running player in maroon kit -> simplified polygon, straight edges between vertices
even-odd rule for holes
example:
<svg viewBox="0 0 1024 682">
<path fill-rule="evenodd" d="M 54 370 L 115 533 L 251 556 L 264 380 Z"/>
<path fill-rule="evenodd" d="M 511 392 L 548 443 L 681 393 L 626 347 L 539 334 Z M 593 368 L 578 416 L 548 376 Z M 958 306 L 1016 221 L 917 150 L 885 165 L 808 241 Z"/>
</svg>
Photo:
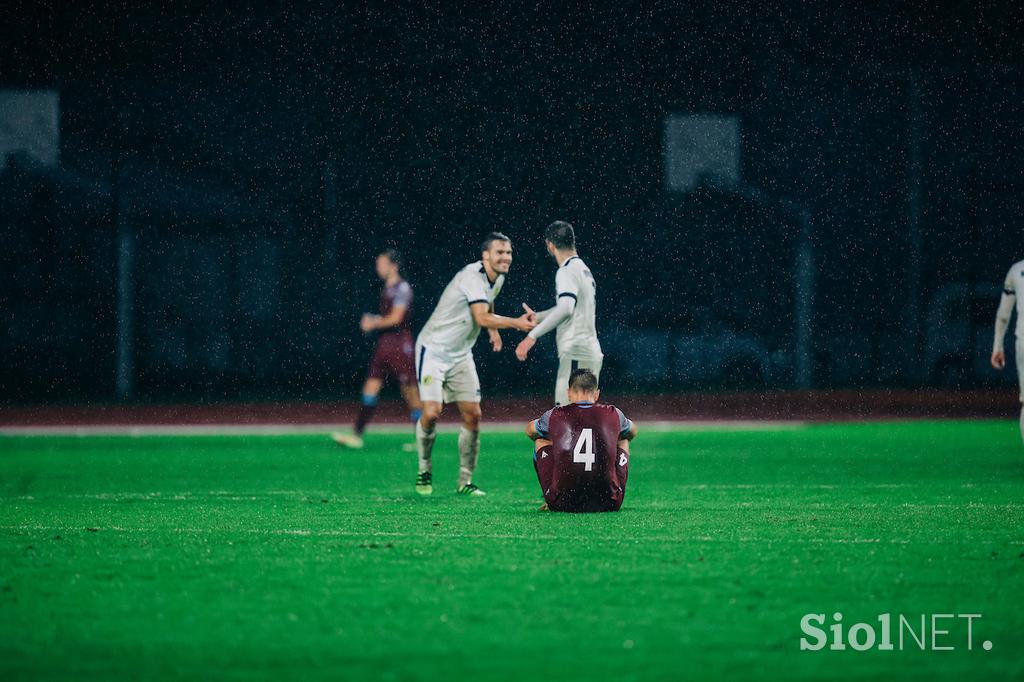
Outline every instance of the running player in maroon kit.
<svg viewBox="0 0 1024 682">
<path fill-rule="evenodd" d="M 597 402 L 600 394 L 595 374 L 589 369 L 576 369 L 570 374 L 568 389 L 570 404 L 553 408 L 527 424 L 526 432 L 535 444 L 534 463 L 545 501 L 544 509 L 569 512 L 589 512 L 616 511 L 622 506 L 628 474 L 629 443 L 637 435 L 637 428 L 617 407 Z"/>
<path fill-rule="evenodd" d="M 414 345 L 410 327 L 412 299 L 412 287 L 400 276 L 401 260 L 396 250 L 388 249 L 378 255 L 376 261 L 376 273 L 385 284 L 380 296 L 380 315 L 364 314 L 360 322 L 360 329 L 365 333 L 377 332 L 378 338 L 362 392 L 361 406 L 355 424 L 353 434 L 341 433 L 331 433 L 332 440 L 344 446 L 357 449 L 363 447 L 362 436 L 375 411 L 379 394 L 384 381 L 393 376 L 399 383 L 401 392 L 409 407 L 411 420 L 414 424 L 421 415 L 421 405 L 418 392 L 414 359 Z"/>
</svg>

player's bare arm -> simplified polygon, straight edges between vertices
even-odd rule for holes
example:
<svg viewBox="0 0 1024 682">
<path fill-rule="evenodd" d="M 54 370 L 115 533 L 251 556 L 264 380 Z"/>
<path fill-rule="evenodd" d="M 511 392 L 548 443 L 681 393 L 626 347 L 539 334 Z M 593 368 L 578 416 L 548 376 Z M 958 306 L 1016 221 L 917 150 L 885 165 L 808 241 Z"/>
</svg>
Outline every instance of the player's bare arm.
<svg viewBox="0 0 1024 682">
<path fill-rule="evenodd" d="M 534 419 L 527 423 L 525 430 L 526 434 L 534 443 L 534 449 L 537 451 L 551 444 L 550 440 L 542 436 L 542 435 L 536 431 Z"/>
<path fill-rule="evenodd" d="M 516 347 L 515 354 L 518 360 L 523 361 L 527 359 L 529 351 L 533 348 L 536 343 L 535 339 L 527 335 Z"/>
<path fill-rule="evenodd" d="M 630 430 L 625 433 L 621 433 L 618 439 L 618 450 L 621 450 L 627 453 L 630 452 L 630 441 L 637 437 L 637 426 L 636 422 L 630 422 Z"/>
<path fill-rule="evenodd" d="M 403 305 L 395 305 L 387 315 L 383 316 L 371 314 L 364 314 L 361 319 L 360 324 L 360 329 L 365 333 L 398 327 L 404 319 L 408 307 Z"/>
<path fill-rule="evenodd" d="M 475 321 L 479 326 L 490 330 L 507 329 L 516 329 L 527 333 L 537 325 L 529 319 L 529 312 L 515 318 L 500 315 L 490 312 L 488 303 L 478 302 L 470 305 L 472 315 Z"/>
<path fill-rule="evenodd" d="M 625 430 L 620 432 L 617 444 L 618 448 L 628 453 L 630 450 L 630 442 L 636 437 L 638 430 L 636 423 L 634 421 L 625 419 L 625 416 L 619 410 L 620 419 L 625 420 L 629 427 Z"/>
<path fill-rule="evenodd" d="M 488 329 L 488 334 L 492 349 L 493 352 L 497 353 L 501 351 L 503 347 L 502 339 L 500 333 L 497 329 Z M 489 312 L 494 313 L 494 305 L 492 300 L 489 308 Z"/>
<path fill-rule="evenodd" d="M 525 361 L 528 354 L 537 341 L 533 338 L 528 336 L 520 342 L 515 351 L 516 357 L 521 361 Z M 533 321 L 538 324 L 541 320 L 541 315 L 532 310 L 525 302 L 522 305 L 528 316 Z"/>
</svg>

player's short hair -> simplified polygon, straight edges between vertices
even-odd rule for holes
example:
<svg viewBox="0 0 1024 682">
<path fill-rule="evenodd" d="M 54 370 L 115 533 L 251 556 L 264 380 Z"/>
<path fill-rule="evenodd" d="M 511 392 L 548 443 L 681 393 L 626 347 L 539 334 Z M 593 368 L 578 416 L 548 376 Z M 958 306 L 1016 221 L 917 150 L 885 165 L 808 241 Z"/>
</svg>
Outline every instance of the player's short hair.
<svg viewBox="0 0 1024 682">
<path fill-rule="evenodd" d="M 379 255 L 385 256 L 401 270 L 403 265 L 403 260 L 401 254 L 395 249 L 391 248 L 387 248 L 380 251 Z"/>
<path fill-rule="evenodd" d="M 489 250 L 493 242 L 498 241 L 503 241 L 511 244 L 511 239 L 503 233 L 496 231 L 492 231 L 486 236 L 481 245 L 481 253 Z"/>
<path fill-rule="evenodd" d="M 573 226 L 569 223 L 565 221 L 557 220 L 548 225 L 545 231 L 545 239 L 553 244 L 557 249 L 564 250 L 575 248 L 575 235 Z"/>
<path fill-rule="evenodd" d="M 598 389 L 598 379 L 592 370 L 585 368 L 577 368 L 571 372 L 568 383 L 568 388 L 585 393 L 595 393 Z"/>
</svg>

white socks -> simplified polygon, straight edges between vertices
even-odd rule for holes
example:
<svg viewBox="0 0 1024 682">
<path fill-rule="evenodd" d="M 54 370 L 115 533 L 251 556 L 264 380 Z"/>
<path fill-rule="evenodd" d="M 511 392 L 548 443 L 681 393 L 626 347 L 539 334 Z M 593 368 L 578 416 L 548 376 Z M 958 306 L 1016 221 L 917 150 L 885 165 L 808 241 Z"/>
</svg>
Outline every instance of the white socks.
<svg viewBox="0 0 1024 682">
<path fill-rule="evenodd" d="M 415 429 L 417 450 L 418 456 L 419 473 L 422 473 L 431 471 L 431 458 L 432 450 L 436 437 L 436 430 L 433 430 L 428 433 L 422 427 L 420 420 L 417 420 Z"/>
<path fill-rule="evenodd" d="M 460 459 L 460 466 L 458 488 L 470 483 L 477 464 L 479 449 L 479 431 L 471 431 L 462 426 L 459 431 L 458 444 Z"/>
<path fill-rule="evenodd" d="M 471 431 L 462 426 L 459 431 L 458 446 L 460 461 L 458 488 L 470 483 L 478 461 L 480 439 L 478 431 Z M 431 472 L 431 456 L 436 437 L 436 430 L 427 432 L 423 429 L 421 422 L 417 420 L 415 428 L 419 473 Z"/>
</svg>

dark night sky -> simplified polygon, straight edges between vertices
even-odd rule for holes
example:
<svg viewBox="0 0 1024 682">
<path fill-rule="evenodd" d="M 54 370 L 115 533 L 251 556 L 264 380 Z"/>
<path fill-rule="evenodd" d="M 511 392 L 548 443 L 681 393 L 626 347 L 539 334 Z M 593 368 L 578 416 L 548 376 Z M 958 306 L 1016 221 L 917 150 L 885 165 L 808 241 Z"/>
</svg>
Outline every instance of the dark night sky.
<svg viewBox="0 0 1024 682">
<path fill-rule="evenodd" d="M 762 108 L 774 94 L 766 72 L 803 68 L 841 78 L 867 78 L 908 68 L 955 70 L 1021 64 L 1022 48 L 1014 30 L 1022 15 L 1010 5 L 898 3 L 884 9 L 838 8 L 821 3 L 653 3 L 599 8 L 507 3 L 491 11 L 476 7 L 455 11 L 437 2 L 372 5 L 236 6 L 213 12 L 203 2 L 139 5 L 39 2 L 18 2 L 0 52 L 0 81 L 8 85 L 57 85 L 65 92 L 67 154 L 82 146 L 92 153 L 124 145 L 192 171 L 196 166 L 238 174 L 283 164 L 296 172 L 324 154 L 371 153 L 383 161 L 441 155 L 458 165 L 460 155 L 480 153 L 473 141 L 484 136 L 492 148 L 549 145 L 543 128 L 561 128 L 560 135 L 572 135 L 579 125 L 597 145 L 621 142 L 617 126 L 641 124 L 665 109 L 747 111 Z M 579 146 L 564 162 L 588 181 L 582 160 L 593 155 Z M 130 139 L 108 123 L 120 120 Z M 531 169 L 509 168 L 505 171 L 518 176 Z"/>
<path fill-rule="evenodd" d="M 726 324 L 745 330 L 787 328 L 769 307 L 757 312 L 740 300 L 709 323 L 699 295 L 709 287 L 723 300 L 731 296 L 728 283 L 759 267 L 766 282 L 788 277 L 788 266 L 765 269 L 759 261 L 788 262 L 794 227 L 776 211 L 712 192 L 685 198 L 666 196 L 662 188 L 661 125 L 671 111 L 737 113 L 742 121 L 744 182 L 812 207 L 821 273 L 819 326 L 879 348 L 902 335 L 905 299 L 899 291 L 880 297 L 909 259 L 906 233 L 911 101 L 918 107 L 926 294 L 949 282 L 999 280 L 1008 263 L 992 260 L 982 245 L 999 240 L 1019 245 L 1024 148 L 1024 41 L 1019 40 L 1023 11 L 1011 3 L 649 3 L 588 6 L 507 2 L 493 8 L 422 3 L 227 6 L 210 11 L 204 2 L 105 4 L 19 1 L 9 8 L 0 36 L 0 87 L 57 87 L 61 94 L 62 168 L 77 176 L 106 181 L 116 164 L 190 187 L 193 199 L 221 192 L 248 206 L 287 215 L 302 239 L 284 239 L 281 291 L 290 313 L 283 326 L 314 330 L 295 344 L 306 350 L 340 334 L 360 311 L 346 299 L 346 291 L 372 292 L 363 263 L 380 244 L 398 239 L 413 251 L 431 254 L 442 232 L 456 245 L 438 256 L 441 271 L 463 261 L 482 230 L 495 226 L 526 236 L 557 216 L 576 221 L 596 266 L 619 294 L 604 310 L 617 323 L 675 328 Z M 674 309 L 667 320 L 637 303 L 659 289 L 658 276 L 671 280 L 671 295 L 651 310 Z M 324 167 L 331 161 L 336 173 L 337 215 L 324 208 Z M 425 257 L 415 263 L 428 301 L 447 279 L 428 270 Z M 675 254 L 667 271 L 620 267 L 625 251 L 642 263 Z M 339 312 L 315 330 L 304 319 L 324 301 Z M 533 298 L 547 292 L 548 280 L 530 276 L 519 293 Z M 521 251 L 525 272 L 544 272 L 544 255 Z M 863 381 L 888 381 L 880 369 Z M 64 261 L 52 265 L 55 272 L 70 272 Z"/>
</svg>

